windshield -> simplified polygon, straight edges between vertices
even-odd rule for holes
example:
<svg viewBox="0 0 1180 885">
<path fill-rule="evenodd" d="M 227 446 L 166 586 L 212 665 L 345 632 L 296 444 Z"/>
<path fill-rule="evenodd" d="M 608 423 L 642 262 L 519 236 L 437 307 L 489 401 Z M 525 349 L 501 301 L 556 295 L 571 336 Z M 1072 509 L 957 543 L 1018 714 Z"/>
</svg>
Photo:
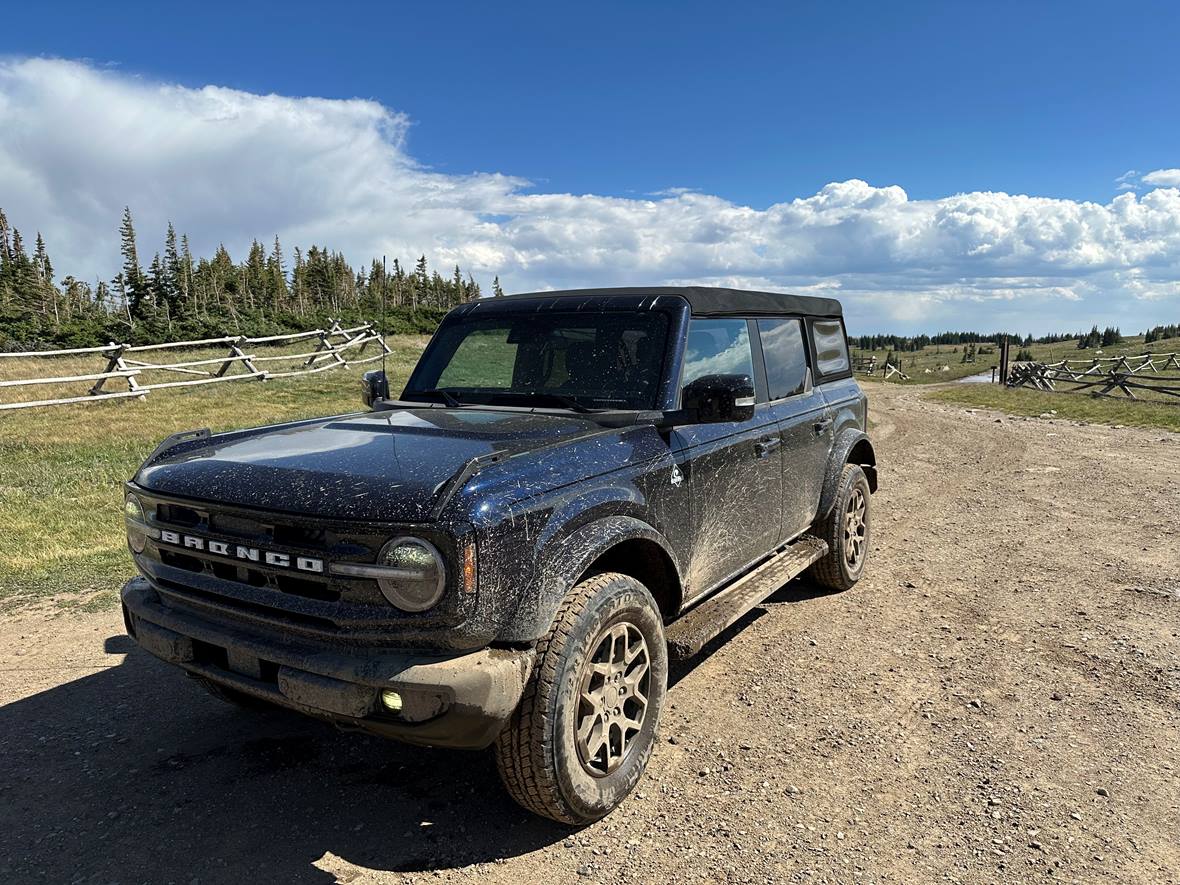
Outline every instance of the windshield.
<svg viewBox="0 0 1180 885">
<path fill-rule="evenodd" d="M 669 318 L 662 312 L 599 313 L 501 314 L 493 317 L 461 319 L 443 325 L 412 376 L 403 398 L 446 402 L 451 405 L 469 403 L 587 409 L 653 409 L 662 370 Z"/>
</svg>

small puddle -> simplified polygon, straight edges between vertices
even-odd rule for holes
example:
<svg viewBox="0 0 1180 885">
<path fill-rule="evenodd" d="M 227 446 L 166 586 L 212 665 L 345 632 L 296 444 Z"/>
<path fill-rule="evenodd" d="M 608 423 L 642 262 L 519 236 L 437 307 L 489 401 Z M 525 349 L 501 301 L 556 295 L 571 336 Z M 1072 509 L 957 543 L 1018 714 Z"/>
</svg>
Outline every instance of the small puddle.
<svg viewBox="0 0 1180 885">
<path fill-rule="evenodd" d="M 978 374 L 957 379 L 958 383 L 993 383 L 993 373 L 990 368 L 986 371 Z"/>
</svg>

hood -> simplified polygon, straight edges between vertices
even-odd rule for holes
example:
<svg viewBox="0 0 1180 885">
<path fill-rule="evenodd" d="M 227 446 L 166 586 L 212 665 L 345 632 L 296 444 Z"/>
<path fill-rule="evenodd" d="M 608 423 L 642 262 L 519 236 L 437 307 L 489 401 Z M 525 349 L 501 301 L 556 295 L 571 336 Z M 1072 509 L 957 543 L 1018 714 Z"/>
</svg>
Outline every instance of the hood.
<svg viewBox="0 0 1180 885">
<path fill-rule="evenodd" d="M 474 409 L 412 408 L 370 412 L 212 436 L 203 446 L 181 448 L 142 468 L 135 481 L 149 492 L 255 508 L 335 518 L 385 522 L 427 522 L 439 488 L 472 458 L 494 452 L 512 455 L 591 435 L 600 440 L 602 426 L 576 416 Z"/>
</svg>

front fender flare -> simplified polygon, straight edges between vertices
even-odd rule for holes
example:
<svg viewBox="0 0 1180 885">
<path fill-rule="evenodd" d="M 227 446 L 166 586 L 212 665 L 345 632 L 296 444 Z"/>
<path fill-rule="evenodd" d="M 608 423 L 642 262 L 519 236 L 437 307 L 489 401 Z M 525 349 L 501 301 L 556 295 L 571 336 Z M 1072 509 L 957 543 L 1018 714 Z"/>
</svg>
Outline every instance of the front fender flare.
<svg viewBox="0 0 1180 885">
<path fill-rule="evenodd" d="M 561 602 L 577 580 L 595 560 L 612 547 L 624 541 L 643 539 L 657 544 L 669 557 L 679 576 L 681 572 L 678 558 L 667 540 L 649 524 L 633 516 L 611 515 L 580 526 L 562 537 L 555 538 L 546 545 L 544 555 L 539 564 L 536 597 L 522 599 L 515 618 L 513 632 L 521 638 L 537 639 L 548 630 Z"/>
<path fill-rule="evenodd" d="M 863 431 L 853 428 L 847 428 L 840 432 L 836 439 L 829 457 L 817 515 L 817 521 L 828 516 L 834 504 L 839 488 L 841 475 L 845 464 L 849 463 L 849 456 L 855 446 L 863 442 L 868 446 L 869 462 L 864 465 L 871 474 L 869 478 L 871 490 L 876 491 L 876 458 L 870 441 Z M 861 459 L 856 459 L 859 464 Z"/>
</svg>

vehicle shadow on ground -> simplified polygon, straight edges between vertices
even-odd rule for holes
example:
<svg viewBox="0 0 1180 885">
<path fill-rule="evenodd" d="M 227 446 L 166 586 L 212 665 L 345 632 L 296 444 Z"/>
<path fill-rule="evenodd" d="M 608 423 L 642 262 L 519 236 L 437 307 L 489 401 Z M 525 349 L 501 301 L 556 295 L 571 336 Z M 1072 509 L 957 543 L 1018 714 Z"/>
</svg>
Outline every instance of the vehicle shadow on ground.
<svg viewBox="0 0 1180 885">
<path fill-rule="evenodd" d="M 126 636 L 106 640 L 107 652 L 125 656 L 120 664 L 0 708 L 0 881 L 94 881 L 304 883 L 336 882 L 337 858 L 371 869 L 408 872 L 449 869 L 523 854 L 567 837 L 570 829 L 527 814 L 502 793 L 490 754 L 417 748 L 341 731 L 288 712 L 250 713 L 211 698 L 194 682 L 138 649 Z"/>
<path fill-rule="evenodd" d="M 349 876 L 339 859 L 365 868 L 409 873 L 450 869 L 522 855 L 564 839 L 571 829 L 523 812 L 501 789 L 490 754 L 419 748 L 339 730 L 291 712 L 245 712 L 208 696 L 196 683 L 142 651 L 125 635 L 106 639 L 105 650 L 122 663 L 0 708 L 0 881 L 194 882 L 329 883 Z M 691 661 L 674 664 L 668 678 L 673 686 L 767 611 L 759 606 L 712 641 Z M 776 592 L 764 605 L 806 601 L 828 591 L 797 580 Z"/>
</svg>

